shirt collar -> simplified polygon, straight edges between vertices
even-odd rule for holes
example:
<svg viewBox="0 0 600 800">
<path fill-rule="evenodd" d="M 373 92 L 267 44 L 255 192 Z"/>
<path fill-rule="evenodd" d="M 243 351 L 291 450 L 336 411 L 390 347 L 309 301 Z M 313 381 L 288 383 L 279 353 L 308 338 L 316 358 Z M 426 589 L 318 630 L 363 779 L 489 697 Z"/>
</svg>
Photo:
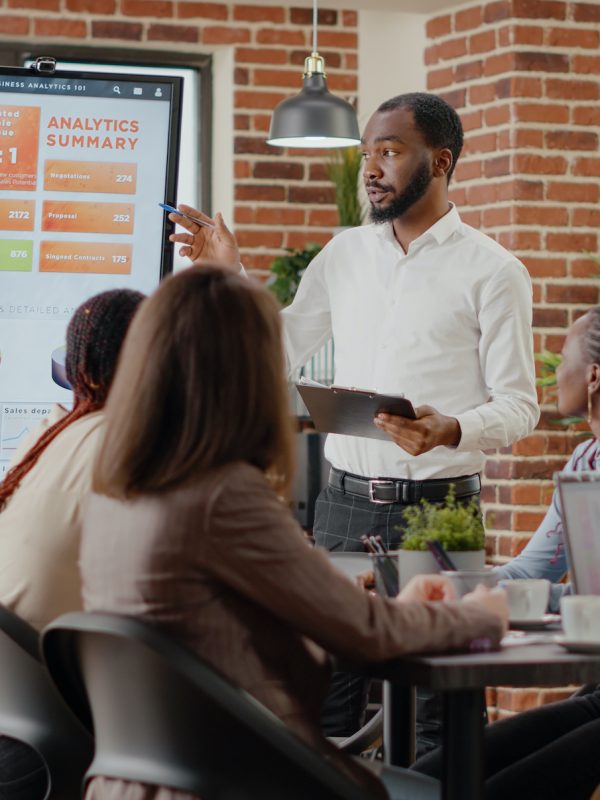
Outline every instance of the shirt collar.
<svg viewBox="0 0 600 800">
<path fill-rule="evenodd" d="M 413 251 L 421 247 L 428 239 L 433 238 L 439 245 L 444 242 L 462 225 L 459 213 L 454 203 L 449 203 L 450 207 L 449 211 L 418 237 L 412 241 L 409 247 L 409 251 Z M 393 242 L 400 247 L 394 235 L 392 222 L 381 225 L 375 225 L 375 230 L 377 234 Z"/>
</svg>

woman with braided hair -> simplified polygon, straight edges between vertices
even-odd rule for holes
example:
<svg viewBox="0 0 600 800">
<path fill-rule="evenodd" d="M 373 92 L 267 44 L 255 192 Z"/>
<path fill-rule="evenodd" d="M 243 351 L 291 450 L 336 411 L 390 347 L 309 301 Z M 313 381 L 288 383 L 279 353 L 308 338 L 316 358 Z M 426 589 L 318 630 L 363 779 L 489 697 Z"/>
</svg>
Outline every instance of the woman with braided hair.
<svg viewBox="0 0 600 800">
<path fill-rule="evenodd" d="M 121 346 L 132 318 L 144 296 L 136 291 L 124 289 L 104 292 L 89 299 L 76 310 L 67 328 L 66 372 L 74 394 L 73 409 L 69 412 L 59 405 L 17 452 L 11 468 L 0 485 L 0 602 L 39 629 L 61 613 L 81 609 L 78 558 L 82 505 L 89 492 L 93 457 L 100 435 L 104 407 L 116 367 Z"/>
<path fill-rule="evenodd" d="M 0 602 L 39 629 L 61 613 L 82 608 L 78 561 L 82 508 L 90 489 L 93 457 L 98 446 L 104 407 L 116 367 L 120 349 L 133 316 L 144 296 L 135 290 L 111 290 L 90 298 L 75 311 L 67 330 L 66 367 L 67 377 L 73 389 L 74 403 L 70 412 L 58 405 L 17 452 L 11 468 L 0 485 Z M 0 736 L 0 800 L 39 800 L 46 796 L 48 783 L 47 769 L 35 751 L 20 741 Z"/>
<path fill-rule="evenodd" d="M 598 743 L 600 739 L 600 685 L 593 690 L 577 694 L 563 701 L 542 706 L 511 717 L 486 727 L 484 752 L 485 800 L 504 800 L 509 797 L 515 800 L 588 800 L 600 782 L 600 762 L 598 758 Z M 557 372 L 558 408 L 561 415 L 585 417 L 594 437 L 578 445 L 564 469 L 569 472 L 600 471 L 600 306 L 596 306 L 577 320 L 569 329 L 562 351 L 562 360 Z M 563 518 L 559 495 L 556 491 L 547 515 L 521 555 L 498 570 L 502 578 L 545 578 L 556 581 L 562 577 L 568 568 L 562 535 Z M 442 749 L 437 749 L 417 761 L 413 769 L 430 776 L 441 777 Z M 567 589 L 563 583 L 553 586 L 553 604 L 557 608 L 560 594 Z"/>
<path fill-rule="evenodd" d="M 577 446 L 563 470 L 567 472 L 600 471 L 600 306 L 596 306 L 577 320 L 569 330 L 563 346 L 561 363 L 557 370 L 558 409 L 562 416 L 578 416 L 586 418 L 594 438 L 587 439 Z M 544 578 L 553 582 L 550 601 L 550 611 L 558 611 L 561 595 L 570 591 L 570 586 L 558 582 L 568 570 L 562 532 L 563 526 L 562 511 L 559 494 L 555 491 L 546 516 L 524 550 L 506 565 L 496 569 L 499 579 Z"/>
</svg>

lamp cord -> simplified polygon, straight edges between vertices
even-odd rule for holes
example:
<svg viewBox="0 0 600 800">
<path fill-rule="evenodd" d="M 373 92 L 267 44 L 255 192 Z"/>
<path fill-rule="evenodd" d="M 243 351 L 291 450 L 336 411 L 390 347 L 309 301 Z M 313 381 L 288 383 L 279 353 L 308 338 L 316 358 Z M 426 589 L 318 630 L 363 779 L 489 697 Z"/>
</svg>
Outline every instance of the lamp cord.
<svg viewBox="0 0 600 800">
<path fill-rule="evenodd" d="M 312 50 L 314 54 L 317 52 L 317 22 L 318 18 L 317 7 L 317 0 L 313 0 L 313 46 Z"/>
</svg>

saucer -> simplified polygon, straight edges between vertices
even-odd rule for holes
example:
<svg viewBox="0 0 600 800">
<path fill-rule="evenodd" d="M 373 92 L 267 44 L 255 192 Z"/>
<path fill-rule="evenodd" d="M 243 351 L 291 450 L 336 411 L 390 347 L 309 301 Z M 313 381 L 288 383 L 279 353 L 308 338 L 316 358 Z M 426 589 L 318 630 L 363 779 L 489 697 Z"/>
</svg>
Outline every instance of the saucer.
<svg viewBox="0 0 600 800">
<path fill-rule="evenodd" d="M 548 613 L 539 618 L 523 620 L 513 619 L 509 620 L 510 629 L 533 630 L 547 627 L 555 623 L 559 623 L 561 618 L 559 614 L 554 614 Z"/>
<path fill-rule="evenodd" d="M 554 641 L 561 646 L 570 652 L 588 654 L 600 654 L 600 641 L 581 641 L 568 639 L 564 636 L 555 636 Z"/>
</svg>

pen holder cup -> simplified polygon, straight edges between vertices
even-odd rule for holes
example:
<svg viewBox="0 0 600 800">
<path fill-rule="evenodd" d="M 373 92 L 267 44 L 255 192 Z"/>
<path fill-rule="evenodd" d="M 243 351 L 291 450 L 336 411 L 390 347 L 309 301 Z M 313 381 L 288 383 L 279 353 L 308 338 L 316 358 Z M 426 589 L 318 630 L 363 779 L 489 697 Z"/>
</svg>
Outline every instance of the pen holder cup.
<svg viewBox="0 0 600 800">
<path fill-rule="evenodd" d="M 372 570 L 374 574 L 375 584 L 375 589 L 380 596 L 387 597 L 396 597 L 399 592 L 399 577 L 397 552 L 389 552 L 384 554 L 369 554 L 372 564 Z"/>
</svg>

